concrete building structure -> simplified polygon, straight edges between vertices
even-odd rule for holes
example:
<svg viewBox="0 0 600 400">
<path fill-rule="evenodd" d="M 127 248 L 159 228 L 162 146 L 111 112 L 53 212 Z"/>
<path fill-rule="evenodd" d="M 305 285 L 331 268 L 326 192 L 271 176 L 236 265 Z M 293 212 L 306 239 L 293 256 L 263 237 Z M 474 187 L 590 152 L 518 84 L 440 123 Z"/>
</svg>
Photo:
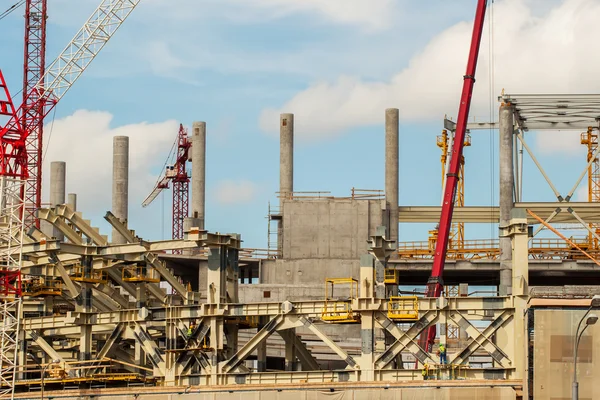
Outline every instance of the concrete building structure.
<svg viewBox="0 0 600 400">
<path fill-rule="evenodd" d="M 287 398 L 321 398 L 323 390 L 343 398 L 431 398 L 433 390 L 439 398 L 477 398 L 520 399 L 534 393 L 544 397 L 547 385 L 556 386 L 556 394 L 565 388 L 565 377 L 556 377 L 558 362 L 568 363 L 566 350 L 550 356 L 551 371 L 544 374 L 530 360 L 546 360 L 556 335 L 544 329 L 580 317 L 569 310 L 531 310 L 537 298 L 576 296 L 587 306 L 592 288 L 564 287 L 599 276 L 594 262 L 580 259 L 567 247 L 539 252 L 530 244 L 531 226 L 539 222 L 527 211 L 542 215 L 558 208 L 556 203 L 524 203 L 503 189 L 499 207 L 463 207 L 455 212 L 458 221 L 500 223 L 499 239 L 490 247 L 479 251 L 486 257 L 447 260 L 445 284 L 460 287 L 455 293 L 448 287 L 440 299 L 399 293 L 398 285 L 424 285 L 431 270 L 429 248 L 416 250 L 411 260 L 392 238 L 399 223 L 437 222 L 440 208 L 398 205 L 398 111 L 390 108 L 385 113 L 385 138 L 386 190 L 336 197 L 296 192 L 293 180 L 293 114 L 281 114 L 280 189 L 280 249 L 275 253 L 240 248 L 240 235 L 207 232 L 194 223 L 204 217 L 204 193 L 200 194 L 187 222 L 184 240 L 152 242 L 133 235 L 125 218 L 108 212 L 106 218 L 123 243 L 111 243 L 77 212 L 60 204 L 38 213 L 64 235 L 67 241 L 50 240 L 34 230 L 23 248 L 25 274 L 46 279 L 43 285 L 29 280 L 22 327 L 23 344 L 17 352 L 21 361 L 29 351 L 37 360 L 59 359 L 55 374 L 45 378 L 45 385 L 62 389 L 76 381 L 80 388 L 61 396 L 120 396 L 117 381 L 141 384 L 136 396 L 149 399 L 159 396 L 198 398 L 246 396 L 251 389 L 257 398 L 270 399 L 268 388 Z M 436 325 L 438 342 L 448 345 L 448 364 L 440 364 L 435 353 L 417 345 L 421 332 Z M 501 128 L 500 185 L 513 186 L 506 171 L 514 161 L 506 143 L 516 130 Z M 578 216 L 600 221 L 595 206 L 570 202 L 570 211 L 557 216 L 558 221 L 576 221 Z M 518 99 L 510 99 L 511 108 L 500 107 L 501 120 L 520 121 Z M 205 135 L 199 142 L 191 158 L 197 169 L 205 169 Z M 39 370 L 19 370 L 22 384 L 39 388 Z M 469 286 L 479 284 L 483 279 L 500 290 L 492 295 L 469 292 Z M 127 182 L 126 158 L 115 147 L 115 162 L 126 175 L 114 174 L 115 182 Z M 573 340 L 569 329 L 559 332 L 563 344 Z M 204 187 L 204 172 L 198 174 L 196 189 Z M 109 386 L 90 393 L 92 384 Z M 588 394 L 593 382 L 582 378 Z M 182 255 L 167 253 L 175 249 L 185 251 Z M 196 124 L 200 136 L 206 125 Z"/>
</svg>

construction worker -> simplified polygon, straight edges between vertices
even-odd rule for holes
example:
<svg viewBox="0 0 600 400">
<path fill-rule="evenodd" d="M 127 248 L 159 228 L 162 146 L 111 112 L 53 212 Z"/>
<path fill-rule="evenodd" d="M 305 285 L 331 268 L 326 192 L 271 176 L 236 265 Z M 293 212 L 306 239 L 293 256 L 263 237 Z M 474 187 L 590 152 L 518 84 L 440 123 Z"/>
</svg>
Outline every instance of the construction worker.
<svg viewBox="0 0 600 400">
<path fill-rule="evenodd" d="M 443 343 L 440 343 L 438 352 L 440 357 L 440 364 L 444 365 L 447 363 L 446 352 L 446 348 Z"/>
<path fill-rule="evenodd" d="M 423 367 L 422 374 L 424 380 L 428 380 L 429 370 L 429 366 L 426 362 Z"/>
</svg>

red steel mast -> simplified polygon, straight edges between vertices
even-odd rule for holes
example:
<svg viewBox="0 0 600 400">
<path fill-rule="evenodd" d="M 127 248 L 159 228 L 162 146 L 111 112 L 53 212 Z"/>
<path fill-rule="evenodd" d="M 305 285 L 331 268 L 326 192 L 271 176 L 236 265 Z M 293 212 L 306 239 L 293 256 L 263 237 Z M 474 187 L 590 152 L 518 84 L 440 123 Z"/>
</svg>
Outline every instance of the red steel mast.
<svg viewBox="0 0 600 400">
<path fill-rule="evenodd" d="M 188 158 L 188 154 L 191 143 L 188 139 L 187 131 L 181 123 L 178 135 L 177 157 L 174 167 L 175 176 L 173 178 L 173 190 L 172 239 L 183 239 L 184 234 L 183 224 L 184 218 L 188 217 L 189 209 L 189 177 L 186 170 L 186 163 Z M 176 253 L 181 253 L 180 249 L 173 252 Z"/>
<path fill-rule="evenodd" d="M 475 75 L 487 4 L 487 0 L 478 0 L 466 73 L 464 80 L 450 164 L 447 174 L 442 207 L 439 224 L 439 232 L 435 250 L 432 272 L 427 284 L 426 297 L 439 297 L 443 289 L 443 276 L 454 207 L 457 187 L 459 176 L 460 162 L 463 153 L 467 123 L 475 79 Z M 432 325 L 420 338 L 420 345 L 429 353 L 434 342 L 436 334 L 436 326 Z"/>
<path fill-rule="evenodd" d="M 46 32 L 47 8 L 47 0 L 26 0 L 25 23 L 24 62 L 23 82 L 22 126 L 29 130 L 25 143 L 27 154 L 27 167 L 29 174 L 29 178 L 25 185 L 25 228 L 27 229 L 33 226 L 39 227 L 39 222 L 35 217 L 35 211 L 41 206 L 42 158 L 44 111 L 44 104 L 39 100 L 44 91 L 35 90 L 45 72 Z"/>
</svg>

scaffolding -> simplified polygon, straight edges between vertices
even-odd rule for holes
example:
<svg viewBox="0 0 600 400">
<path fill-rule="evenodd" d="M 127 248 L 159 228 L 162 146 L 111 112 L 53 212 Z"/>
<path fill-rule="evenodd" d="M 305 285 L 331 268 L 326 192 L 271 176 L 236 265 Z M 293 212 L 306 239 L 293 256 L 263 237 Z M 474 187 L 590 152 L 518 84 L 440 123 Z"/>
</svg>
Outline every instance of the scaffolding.
<svg viewBox="0 0 600 400">
<path fill-rule="evenodd" d="M 0 398 L 12 398 L 14 394 L 17 360 L 17 354 L 22 301 L 21 292 L 21 276 L 22 246 L 24 226 L 24 204 L 22 198 L 25 181 L 19 178 L 14 179 L 3 175 L 0 179 L 0 242 L 2 246 L 0 253 Z"/>
<path fill-rule="evenodd" d="M 269 201 L 268 208 L 268 246 L 267 251 L 269 255 L 274 255 L 268 258 L 276 258 L 281 257 L 282 249 L 282 243 L 281 226 L 282 218 L 281 207 L 277 206 L 273 206 Z"/>
</svg>

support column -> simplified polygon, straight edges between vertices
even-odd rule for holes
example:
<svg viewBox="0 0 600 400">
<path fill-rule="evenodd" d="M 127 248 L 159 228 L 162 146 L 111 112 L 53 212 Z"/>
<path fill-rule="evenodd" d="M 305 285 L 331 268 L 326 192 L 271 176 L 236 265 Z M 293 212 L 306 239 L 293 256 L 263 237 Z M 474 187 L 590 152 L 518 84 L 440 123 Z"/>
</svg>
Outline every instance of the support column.
<svg viewBox="0 0 600 400">
<path fill-rule="evenodd" d="M 277 248 L 280 255 L 283 251 L 283 245 L 284 229 L 283 225 L 284 213 L 284 202 L 290 199 L 293 192 L 293 166 L 294 118 L 294 114 L 288 113 L 282 113 L 280 116 L 280 176 L 279 199 L 279 211 L 282 217 L 278 220 L 277 227 Z"/>
<path fill-rule="evenodd" d="M 67 203 L 71 210 L 76 211 L 77 211 L 77 194 L 73 193 L 69 193 Z"/>
<path fill-rule="evenodd" d="M 202 230 L 205 230 L 205 182 L 206 160 L 206 122 L 197 121 L 193 123 L 191 158 L 192 164 L 192 173 L 191 177 L 192 181 L 192 217 L 196 226 Z"/>
<path fill-rule="evenodd" d="M 395 241 L 397 247 L 399 228 L 398 230 L 399 211 L 398 213 L 399 201 L 399 110 L 395 108 L 390 108 L 385 110 L 385 190 L 386 202 L 389 207 L 389 225 L 387 235 L 387 239 Z M 390 257 L 395 258 L 398 256 L 395 251 Z"/>
<path fill-rule="evenodd" d="M 112 200 L 112 212 L 115 216 L 126 224 L 128 217 L 128 184 L 129 150 L 129 138 L 126 136 L 117 136 L 113 138 L 113 177 Z M 123 244 L 127 243 L 125 238 L 113 227 L 112 234 L 112 242 L 118 244 Z"/>
<path fill-rule="evenodd" d="M 511 105 L 503 103 L 500 107 L 499 112 L 499 176 L 500 180 L 499 185 L 499 226 L 501 230 L 508 227 L 510 223 L 511 214 L 514 204 L 514 178 L 513 155 L 513 109 Z M 500 237 L 499 240 L 500 253 L 499 257 L 500 265 L 500 281 L 499 292 L 500 296 L 506 296 L 512 293 L 512 286 L 511 282 L 512 278 L 512 247 L 510 237 Z"/>
<path fill-rule="evenodd" d="M 51 208 L 56 206 L 56 205 L 65 203 L 66 171 L 66 163 L 62 161 L 51 162 L 50 183 L 50 197 L 49 199 Z M 53 225 L 46 221 L 42 221 L 41 227 L 44 234 L 54 237 L 60 241 L 64 241 L 64 236 L 61 231 L 54 227 Z"/>
<path fill-rule="evenodd" d="M 528 355 L 527 313 L 529 296 L 528 277 L 528 254 L 529 230 L 526 211 L 521 209 L 513 209 L 509 226 L 500 233 L 512 242 L 512 289 L 514 313 L 513 321 L 506 329 L 498 331 L 497 335 L 498 345 L 502 347 L 510 357 L 515 368 L 507 378 L 523 380 L 527 386 Z M 525 386 L 524 393 L 528 393 Z"/>
</svg>

